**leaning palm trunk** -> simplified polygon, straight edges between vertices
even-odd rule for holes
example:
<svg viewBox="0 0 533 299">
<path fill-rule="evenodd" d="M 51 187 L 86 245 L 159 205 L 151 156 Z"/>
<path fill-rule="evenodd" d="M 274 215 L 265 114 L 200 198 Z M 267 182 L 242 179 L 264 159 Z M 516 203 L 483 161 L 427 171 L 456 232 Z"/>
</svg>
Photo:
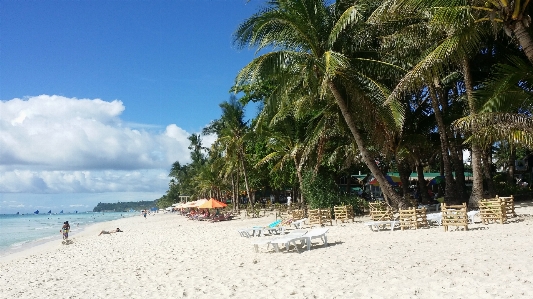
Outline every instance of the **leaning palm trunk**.
<svg viewBox="0 0 533 299">
<path fill-rule="evenodd" d="M 364 162 L 367 166 L 378 182 L 385 196 L 396 206 L 400 208 L 406 206 L 405 201 L 393 190 L 391 185 L 388 182 L 385 176 L 377 166 L 374 159 L 366 148 L 365 143 L 361 134 L 357 128 L 350 112 L 342 96 L 335 85 L 332 81 L 328 81 L 328 86 L 331 91 L 340 110 L 354 138 L 358 148 L 362 156 Z"/>
<path fill-rule="evenodd" d="M 434 111 L 435 118 L 437 122 L 437 126 L 439 131 L 439 135 L 441 143 L 441 152 L 442 164 L 444 172 L 445 181 L 446 185 L 445 190 L 445 202 L 449 203 L 453 203 L 456 201 L 455 188 L 455 183 L 452 172 L 449 154 L 448 155 L 449 150 L 447 134 L 446 133 L 447 131 L 440 108 L 439 107 L 437 96 L 433 85 L 430 84 L 428 85 L 430 93 L 432 107 Z"/>
<path fill-rule="evenodd" d="M 474 142 L 472 145 L 471 160 L 473 175 L 473 181 L 472 192 L 469 201 L 469 206 L 473 207 L 477 207 L 479 202 L 483 197 L 483 179 L 481 163 L 481 147 Z M 462 65 L 465 85 L 468 103 L 470 110 L 471 116 L 476 114 L 475 100 L 473 94 L 473 86 L 468 59 L 464 57 Z M 475 132 L 477 128 L 473 127 L 473 132 Z"/>
<path fill-rule="evenodd" d="M 528 30 L 524 25 L 521 19 L 520 19 L 508 25 L 512 30 L 524 52 L 529 61 L 533 64 L 533 41 Z"/>
</svg>

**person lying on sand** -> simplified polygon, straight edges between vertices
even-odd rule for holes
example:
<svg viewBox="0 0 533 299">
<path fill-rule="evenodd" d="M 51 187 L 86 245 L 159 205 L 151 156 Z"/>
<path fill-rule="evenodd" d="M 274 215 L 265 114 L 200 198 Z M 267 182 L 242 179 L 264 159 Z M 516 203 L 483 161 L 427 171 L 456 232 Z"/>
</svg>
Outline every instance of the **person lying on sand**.
<svg viewBox="0 0 533 299">
<path fill-rule="evenodd" d="M 120 230 L 120 228 L 115 229 L 117 230 L 109 230 L 111 231 L 102 230 L 98 236 L 102 235 L 103 234 L 110 234 L 118 232 L 122 232 L 124 231 Z"/>
</svg>

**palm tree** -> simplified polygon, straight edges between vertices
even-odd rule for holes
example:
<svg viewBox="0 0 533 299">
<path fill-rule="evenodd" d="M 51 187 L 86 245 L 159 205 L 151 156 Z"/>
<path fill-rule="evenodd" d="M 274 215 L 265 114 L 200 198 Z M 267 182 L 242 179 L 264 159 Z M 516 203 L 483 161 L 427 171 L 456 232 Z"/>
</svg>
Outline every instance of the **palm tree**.
<svg viewBox="0 0 533 299">
<path fill-rule="evenodd" d="M 283 170 L 283 167 L 288 163 L 294 163 L 299 183 L 300 190 L 299 195 L 298 202 L 302 203 L 304 202 L 303 193 L 303 180 L 302 173 L 305 161 L 304 151 L 305 149 L 305 140 L 306 130 L 304 122 L 291 117 L 287 117 L 275 124 L 272 124 L 270 128 L 260 130 L 267 140 L 268 140 L 267 145 L 271 152 L 257 163 L 256 166 L 269 162 L 273 162 L 275 163 L 271 170 L 272 171 L 276 171 Z M 264 124 L 260 123 L 258 125 L 269 126 L 270 123 Z"/>
<path fill-rule="evenodd" d="M 247 122 L 244 121 L 244 108 L 238 101 L 236 97 L 232 95 L 229 101 L 221 103 L 222 115 L 220 119 L 213 122 L 203 130 L 203 134 L 217 134 L 217 139 L 214 145 L 216 146 L 220 146 L 224 149 L 226 157 L 228 157 L 228 162 L 235 161 L 242 172 L 244 179 L 247 194 L 253 205 L 254 198 L 249 186 L 247 172 L 248 171 L 247 166 L 246 156 L 244 148 L 244 144 L 248 129 Z"/>
<path fill-rule="evenodd" d="M 396 194 L 375 162 L 374 157 L 367 148 L 368 135 L 372 134 L 373 126 L 380 125 L 393 130 L 398 126 L 393 117 L 401 118 L 401 108 L 393 102 L 383 106 L 389 90 L 379 81 L 390 77 L 392 67 L 377 60 L 373 37 L 369 33 L 369 26 L 363 22 L 364 18 L 377 5 L 375 1 L 357 1 L 356 5 L 343 1 L 329 5 L 319 0 L 277 0 L 269 2 L 268 7 L 257 13 L 241 24 L 235 35 L 236 43 L 242 47 L 246 46 L 257 47 L 258 51 L 268 48 L 274 50 L 256 58 L 240 71 L 236 79 L 236 86 L 248 85 L 275 77 L 279 79 L 278 92 L 291 94 L 294 89 L 300 89 L 299 94 L 309 91 L 310 95 L 319 94 L 319 98 L 309 98 L 305 100 L 322 102 L 327 105 L 327 99 L 333 99 L 334 103 L 338 106 L 365 163 L 381 185 L 385 195 L 397 205 L 403 204 L 403 200 Z M 373 119 L 374 125 L 368 122 L 369 117 Z"/>
<path fill-rule="evenodd" d="M 475 21 L 480 13 L 470 5 L 467 0 L 423 0 L 392 0 L 381 6 L 382 17 L 384 21 L 396 20 L 400 25 L 417 20 L 426 30 L 418 31 L 408 30 L 402 34 L 424 40 L 429 36 L 440 40 L 428 48 L 421 58 L 402 79 L 391 94 L 391 99 L 398 97 L 405 92 L 421 88 L 425 85 L 431 95 L 433 108 L 437 122 L 442 146 L 442 155 L 446 180 L 446 201 L 455 201 L 455 194 L 454 181 L 451 170 L 451 162 L 448 151 L 452 150 L 452 144 L 448 138 L 449 129 L 444 122 L 441 113 L 441 107 L 445 107 L 439 94 L 442 79 L 456 66 L 462 71 L 468 106 L 467 114 L 476 115 L 479 109 L 476 105 L 476 100 L 473 94 L 474 88 L 469 58 L 482 49 L 483 42 L 489 31 Z M 477 144 L 472 144 L 472 165 L 474 177 L 470 204 L 476 206 L 478 201 L 482 199 L 483 193 L 483 181 L 481 163 L 482 148 Z M 426 35 L 419 35 L 422 31 Z M 380 18 L 375 15 L 376 20 Z"/>
<path fill-rule="evenodd" d="M 505 141 L 514 146 L 519 145 L 529 147 L 533 146 L 533 120 L 530 115 L 533 108 L 533 94 L 530 82 L 533 82 L 533 67 L 520 57 L 512 56 L 504 63 L 497 64 L 491 77 L 483 83 L 484 88 L 478 91 L 478 97 L 485 99 L 482 104 L 479 115 L 475 116 L 470 115 L 460 119 L 455 122 L 456 127 L 472 133 L 469 141 L 480 144 L 491 144 L 498 141 Z"/>
<path fill-rule="evenodd" d="M 530 33 L 528 29 L 531 22 L 530 11 L 530 1 L 526 0 L 522 1 L 518 0 L 395 0 L 389 1 L 388 6 L 393 7 L 394 10 L 400 10 L 408 8 L 413 11 L 420 11 L 439 10 L 448 14 L 447 17 L 455 18 L 456 25 L 465 21 L 465 16 L 472 17 L 471 21 L 477 24 L 488 23 L 497 29 L 503 29 L 507 35 L 515 37 L 529 60 L 533 65 L 533 41 Z M 441 16 L 446 17 L 443 13 Z"/>
</svg>

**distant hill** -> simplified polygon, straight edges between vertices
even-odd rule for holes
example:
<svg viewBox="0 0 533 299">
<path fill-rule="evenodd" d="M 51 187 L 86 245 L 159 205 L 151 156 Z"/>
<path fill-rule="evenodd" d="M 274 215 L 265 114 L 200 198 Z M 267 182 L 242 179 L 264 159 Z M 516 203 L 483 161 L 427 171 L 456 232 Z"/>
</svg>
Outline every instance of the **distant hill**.
<svg viewBox="0 0 533 299">
<path fill-rule="evenodd" d="M 148 209 L 150 209 L 156 206 L 155 200 L 153 201 L 128 202 L 108 203 L 98 203 L 97 206 L 93 208 L 93 212 L 115 211 L 116 212 L 126 212 L 132 210 L 132 209 L 138 211 Z"/>
</svg>

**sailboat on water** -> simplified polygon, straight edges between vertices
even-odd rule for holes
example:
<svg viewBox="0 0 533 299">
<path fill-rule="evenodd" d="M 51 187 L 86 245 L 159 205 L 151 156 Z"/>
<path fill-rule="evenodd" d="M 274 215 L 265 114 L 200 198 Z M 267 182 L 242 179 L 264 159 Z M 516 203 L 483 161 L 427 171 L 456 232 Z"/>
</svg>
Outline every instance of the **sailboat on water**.
<svg viewBox="0 0 533 299">
<path fill-rule="evenodd" d="M 61 215 L 63 212 L 63 210 L 61 210 L 60 213 Z"/>
<path fill-rule="evenodd" d="M 18 212 L 14 215 L 19 215 L 19 212 Z"/>
<path fill-rule="evenodd" d="M 35 214 L 39 214 L 39 210 L 37 210 L 33 213 Z"/>
<path fill-rule="evenodd" d="M 48 212 L 48 214 L 51 214 L 52 213 L 50 209 Z"/>
</svg>

